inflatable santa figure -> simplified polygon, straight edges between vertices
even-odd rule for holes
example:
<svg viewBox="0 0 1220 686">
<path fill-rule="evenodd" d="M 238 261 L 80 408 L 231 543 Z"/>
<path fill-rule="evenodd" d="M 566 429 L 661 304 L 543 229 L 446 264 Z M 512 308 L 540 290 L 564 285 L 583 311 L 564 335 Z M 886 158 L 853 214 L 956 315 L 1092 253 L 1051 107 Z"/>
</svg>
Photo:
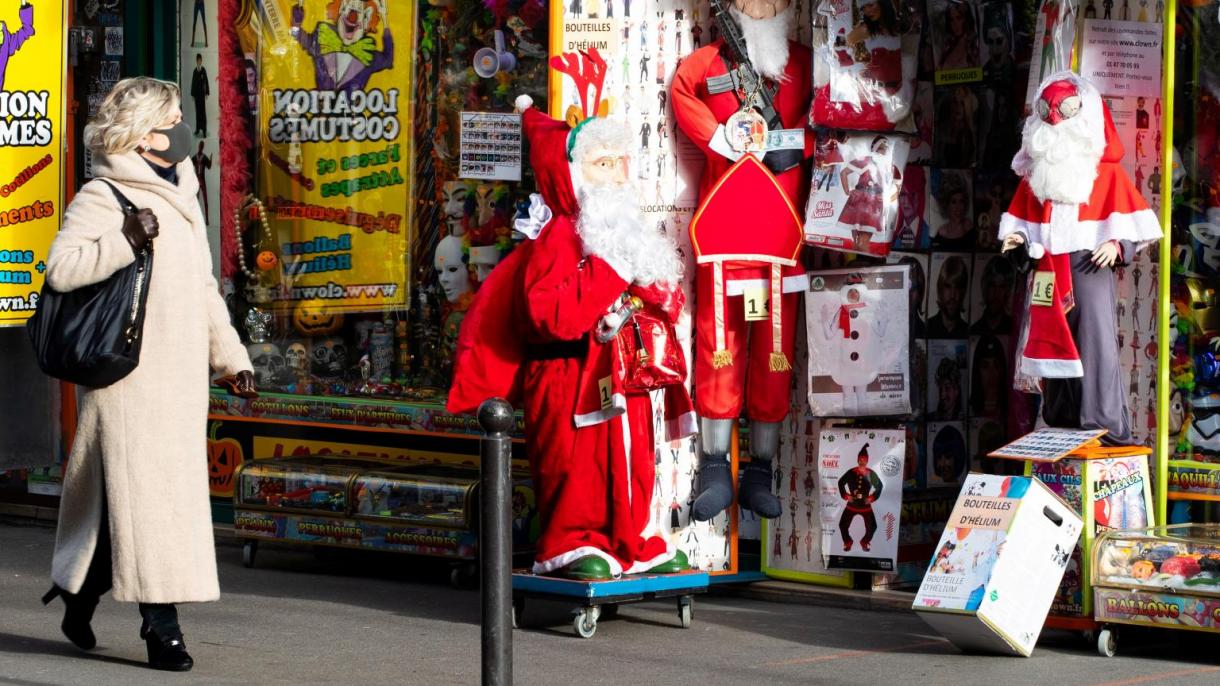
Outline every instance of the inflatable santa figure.
<svg viewBox="0 0 1220 686">
<path fill-rule="evenodd" d="M 538 574 L 555 573 L 578 579 L 601 579 L 638 572 L 671 573 L 687 569 L 686 557 L 663 538 L 649 533 L 655 463 L 651 392 L 660 390 L 665 402 L 667 441 L 690 435 L 695 429 L 694 415 L 685 386 L 685 365 L 672 331 L 683 304 L 679 284 L 684 267 L 674 243 L 643 218 L 628 172 L 628 152 L 636 146 L 623 123 L 589 115 L 598 111 L 599 96 L 587 102 L 587 85 L 599 85 L 605 63 L 592 51 L 579 57 L 566 54 L 555 67 L 579 77 L 583 119 L 573 127 L 533 109 L 527 96 L 517 99 L 541 196 L 533 196 L 528 219 L 518 220 L 517 229 L 531 237 L 493 269 L 473 300 L 459 337 L 454 382 L 447 402 L 450 412 L 473 412 L 486 399 L 500 395 L 524 410 L 526 441 L 542 528 L 533 569 Z"/>
<path fill-rule="evenodd" d="M 1163 236 L 1157 218 L 1120 165 L 1124 152 L 1108 110 L 1094 85 L 1070 71 L 1050 75 L 1040 86 L 1033 109 L 1024 126 L 1022 146 L 1012 165 L 1022 180 L 1007 212 L 1001 218 L 999 233 L 1005 253 L 1022 246 L 1036 266 L 1032 276 L 1018 364 L 1018 377 L 1042 379 L 1043 417 L 1048 426 L 1108 430 L 1105 441 L 1117 445 L 1132 441 L 1126 402 L 1126 389 L 1121 386 L 1116 312 L 1117 302 L 1115 267 L 1134 258 L 1137 251 Z"/>
<path fill-rule="evenodd" d="M 750 439 L 751 463 L 742 470 L 738 504 L 768 519 L 781 514 L 781 503 L 771 492 L 771 463 L 778 450 L 779 425 L 788 413 L 798 291 L 806 284 L 794 250 L 780 256 L 790 239 L 792 224 L 784 212 L 776 213 L 784 220 L 774 225 L 758 219 L 759 205 L 747 191 L 709 211 L 706 204 L 714 188 L 747 153 L 734 134 L 744 122 L 759 120 L 753 114 L 753 97 L 736 89 L 723 37 L 687 56 L 675 72 L 670 97 L 678 126 L 705 154 L 707 161 L 700 184 L 701 212 L 709 241 L 698 257 L 695 350 L 696 409 L 701 418 L 702 450 L 698 495 L 691 513 L 696 520 L 707 521 L 732 504 L 733 488 L 729 456 L 732 427 L 743 410 L 752 421 Z M 787 0 L 734 0 L 730 11 L 744 41 L 749 63 L 765 83 L 784 130 L 768 132 L 767 139 L 786 147 L 760 150 L 761 163 L 738 168 L 759 185 L 755 188 L 771 200 L 778 191 L 792 207 L 804 207 L 809 187 L 809 168 L 804 162 L 812 153 L 814 136 L 804 134 L 812 94 L 810 50 L 787 39 L 795 11 Z M 712 223 L 724 224 L 740 240 L 711 243 Z M 769 303 L 768 313 L 759 321 L 747 322 L 747 301 Z M 760 260 L 750 258 L 750 242 L 764 243 L 776 249 Z M 762 298 L 747 298 L 747 291 L 763 290 Z M 764 203 L 770 212 L 775 203 Z"/>
</svg>

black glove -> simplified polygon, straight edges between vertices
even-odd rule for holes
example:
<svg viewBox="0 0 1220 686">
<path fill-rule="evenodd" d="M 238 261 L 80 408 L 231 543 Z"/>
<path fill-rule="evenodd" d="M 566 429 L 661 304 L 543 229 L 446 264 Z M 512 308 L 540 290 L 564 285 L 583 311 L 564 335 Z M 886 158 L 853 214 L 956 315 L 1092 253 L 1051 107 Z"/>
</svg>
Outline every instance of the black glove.
<svg viewBox="0 0 1220 686">
<path fill-rule="evenodd" d="M 144 208 L 134 213 L 125 215 L 122 232 L 135 253 L 139 253 L 151 240 L 159 235 L 159 223 L 154 213 L 150 209 Z"/>
<path fill-rule="evenodd" d="M 785 150 L 773 150 L 766 153 L 763 157 L 762 162 L 773 174 L 777 175 L 799 165 L 804 160 L 804 153 L 803 149 L 787 149 Z"/>
<path fill-rule="evenodd" d="M 217 385 L 227 390 L 230 394 L 240 398 L 249 399 L 257 398 L 258 394 L 255 387 L 255 378 L 251 371 L 245 370 L 233 375 L 221 377 L 216 380 Z"/>
</svg>

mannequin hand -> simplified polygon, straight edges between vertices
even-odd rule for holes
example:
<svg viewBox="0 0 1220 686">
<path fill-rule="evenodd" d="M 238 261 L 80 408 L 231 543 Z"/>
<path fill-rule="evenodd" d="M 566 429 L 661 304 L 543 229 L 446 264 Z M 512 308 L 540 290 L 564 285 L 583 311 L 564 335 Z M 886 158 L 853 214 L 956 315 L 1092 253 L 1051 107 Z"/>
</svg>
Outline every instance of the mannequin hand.
<svg viewBox="0 0 1220 686">
<path fill-rule="evenodd" d="M 1020 234 L 1015 233 L 1006 235 L 1002 243 L 1001 252 L 1008 252 L 1025 244 L 1025 238 Z"/>
<path fill-rule="evenodd" d="M 221 387 L 226 389 L 231 395 L 246 399 L 258 398 L 258 394 L 255 388 L 255 381 L 252 371 L 244 370 L 234 375 L 221 377 L 216 380 L 216 384 Z"/>
<path fill-rule="evenodd" d="M 1121 251 L 1118 242 L 1113 240 L 1108 240 L 1096 248 L 1093 253 L 1091 259 L 1094 264 L 1101 268 L 1109 268 L 1114 266 L 1117 262 Z"/>
<path fill-rule="evenodd" d="M 136 254 L 145 247 L 151 240 L 159 235 L 159 223 L 151 209 L 143 208 L 132 214 L 125 215 L 122 232 L 131 246 Z"/>
</svg>

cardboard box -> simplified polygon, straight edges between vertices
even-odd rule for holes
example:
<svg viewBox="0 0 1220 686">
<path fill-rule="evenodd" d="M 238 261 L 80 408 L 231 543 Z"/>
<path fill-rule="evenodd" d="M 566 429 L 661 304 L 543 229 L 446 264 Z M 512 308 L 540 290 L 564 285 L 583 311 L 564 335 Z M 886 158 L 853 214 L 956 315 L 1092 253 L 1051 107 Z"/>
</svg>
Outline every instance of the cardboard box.
<svg viewBox="0 0 1220 686">
<path fill-rule="evenodd" d="M 1084 527 L 1080 516 L 1035 478 L 1019 476 L 999 476 L 969 473 L 912 607 L 932 627 L 961 649 L 1028 656 L 1034 648 L 1067 564 Z"/>
</svg>

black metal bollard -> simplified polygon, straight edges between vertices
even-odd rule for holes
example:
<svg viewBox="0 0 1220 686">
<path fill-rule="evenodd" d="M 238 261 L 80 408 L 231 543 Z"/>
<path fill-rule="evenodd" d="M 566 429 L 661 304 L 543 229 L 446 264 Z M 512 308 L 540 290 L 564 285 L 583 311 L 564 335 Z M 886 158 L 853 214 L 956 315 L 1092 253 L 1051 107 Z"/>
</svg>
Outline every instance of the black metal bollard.
<svg viewBox="0 0 1220 686">
<path fill-rule="evenodd" d="M 479 547 L 481 570 L 482 686 L 512 686 L 511 558 L 512 554 L 511 523 L 512 484 L 511 479 L 511 431 L 515 422 L 511 405 L 502 398 L 491 398 L 479 407 L 478 418 L 485 435 L 480 442 L 480 515 Z"/>
</svg>

